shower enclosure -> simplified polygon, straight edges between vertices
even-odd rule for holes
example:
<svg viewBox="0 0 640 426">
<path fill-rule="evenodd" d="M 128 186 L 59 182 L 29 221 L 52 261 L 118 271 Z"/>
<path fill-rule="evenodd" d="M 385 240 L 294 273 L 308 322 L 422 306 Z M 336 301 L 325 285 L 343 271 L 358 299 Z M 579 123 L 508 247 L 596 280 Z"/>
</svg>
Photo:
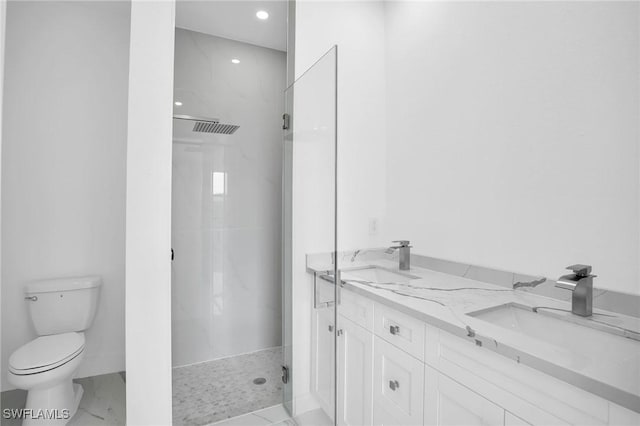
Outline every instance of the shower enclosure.
<svg viewBox="0 0 640 426">
<path fill-rule="evenodd" d="M 332 48 L 285 90 L 285 53 L 176 28 L 172 205 L 172 339 L 174 424 L 200 426 L 280 404 L 292 415 L 314 411 L 321 414 L 321 424 L 332 423 L 336 416 L 336 304 L 339 286 L 334 285 L 338 263 L 329 261 L 323 281 L 307 272 L 307 255 L 325 254 L 329 260 L 336 251 L 336 135 L 337 47 Z"/>
<path fill-rule="evenodd" d="M 283 387 L 281 378 L 282 352 L 281 242 L 282 188 L 282 139 L 281 116 L 284 109 L 285 71 L 285 53 L 279 51 L 178 28 L 175 41 L 172 200 L 172 341 L 174 424 L 203 425 L 281 403 Z"/>
</svg>

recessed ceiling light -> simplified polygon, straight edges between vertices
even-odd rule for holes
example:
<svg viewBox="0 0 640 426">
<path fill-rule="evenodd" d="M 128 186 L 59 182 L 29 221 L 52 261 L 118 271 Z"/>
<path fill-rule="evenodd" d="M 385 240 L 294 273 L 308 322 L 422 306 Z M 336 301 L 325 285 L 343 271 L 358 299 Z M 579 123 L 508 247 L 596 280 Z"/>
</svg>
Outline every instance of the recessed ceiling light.
<svg viewBox="0 0 640 426">
<path fill-rule="evenodd" d="M 173 103 L 177 106 L 182 106 L 183 104 L 182 102 L 178 101 L 177 101 Z"/>
<path fill-rule="evenodd" d="M 235 58 L 230 61 L 234 64 L 239 64 L 240 62 L 240 60 Z"/>
<path fill-rule="evenodd" d="M 268 19 L 269 15 L 269 14 L 267 11 L 261 10 L 256 13 L 257 18 L 261 20 L 265 20 Z"/>
</svg>

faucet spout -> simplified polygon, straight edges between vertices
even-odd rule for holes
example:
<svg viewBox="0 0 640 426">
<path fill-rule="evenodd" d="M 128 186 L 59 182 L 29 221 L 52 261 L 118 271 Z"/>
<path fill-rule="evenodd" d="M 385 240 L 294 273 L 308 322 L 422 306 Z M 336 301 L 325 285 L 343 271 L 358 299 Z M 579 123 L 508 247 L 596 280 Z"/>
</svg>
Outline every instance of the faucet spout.
<svg viewBox="0 0 640 426">
<path fill-rule="evenodd" d="M 398 243 L 398 246 L 392 246 L 384 251 L 388 254 L 392 254 L 395 250 L 399 250 L 399 270 L 410 270 L 410 250 L 412 247 L 409 240 L 397 240 L 393 243 Z"/>
<path fill-rule="evenodd" d="M 557 281 L 555 285 L 556 287 L 572 291 L 572 313 L 581 316 L 587 317 L 592 315 L 593 287 L 593 279 L 597 275 L 591 275 L 591 265 L 573 265 L 566 268 L 573 271 L 573 273 L 561 276 Z"/>
</svg>

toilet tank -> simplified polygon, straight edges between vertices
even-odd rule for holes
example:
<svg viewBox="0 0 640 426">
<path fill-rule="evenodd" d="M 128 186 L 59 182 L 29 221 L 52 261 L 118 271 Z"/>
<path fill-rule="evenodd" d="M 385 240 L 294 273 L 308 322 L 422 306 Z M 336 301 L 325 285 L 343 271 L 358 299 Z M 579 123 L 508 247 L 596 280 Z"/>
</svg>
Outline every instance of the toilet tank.
<svg viewBox="0 0 640 426">
<path fill-rule="evenodd" d="M 98 276 L 84 276 L 80 277 L 58 278 L 31 282 L 25 285 L 25 301 L 28 305 L 29 313 L 37 334 L 41 336 L 76 331 L 82 331 L 90 328 L 96 313 L 102 279 Z"/>
</svg>

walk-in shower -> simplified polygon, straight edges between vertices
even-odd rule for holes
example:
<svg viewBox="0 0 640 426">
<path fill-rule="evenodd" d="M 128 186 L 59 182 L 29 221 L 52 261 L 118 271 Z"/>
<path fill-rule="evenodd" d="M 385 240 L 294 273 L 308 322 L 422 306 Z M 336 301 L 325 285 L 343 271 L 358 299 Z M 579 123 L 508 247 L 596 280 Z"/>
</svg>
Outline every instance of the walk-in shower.
<svg viewBox="0 0 640 426">
<path fill-rule="evenodd" d="M 183 29 L 177 27 L 175 43 L 172 202 L 172 245 L 174 252 L 172 267 L 172 319 L 173 415 L 175 425 L 203 425 L 282 403 L 283 384 L 281 378 L 282 353 L 281 254 L 282 142 L 281 115 L 284 110 L 285 56 L 283 52 Z M 241 63 L 232 62 L 231 58 L 241 58 Z"/>
</svg>

